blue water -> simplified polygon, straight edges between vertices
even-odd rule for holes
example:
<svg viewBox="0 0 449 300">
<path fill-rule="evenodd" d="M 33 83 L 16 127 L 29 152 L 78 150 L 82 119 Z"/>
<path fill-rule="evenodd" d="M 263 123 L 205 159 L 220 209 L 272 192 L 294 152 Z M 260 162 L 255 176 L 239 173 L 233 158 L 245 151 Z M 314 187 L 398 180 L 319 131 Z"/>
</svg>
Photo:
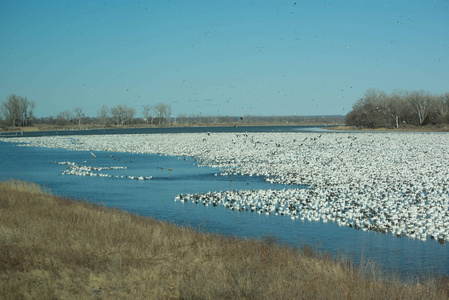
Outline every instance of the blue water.
<svg viewBox="0 0 449 300">
<path fill-rule="evenodd" d="M 30 181 L 46 186 L 55 194 L 77 199 L 85 199 L 89 201 L 123 209 L 130 212 L 206 231 L 251 238 L 260 238 L 267 235 L 275 236 L 284 242 L 295 244 L 310 244 L 337 255 L 341 254 L 353 258 L 356 263 L 362 258 L 373 260 L 386 268 L 398 271 L 402 274 L 441 273 L 449 274 L 449 252 L 446 245 L 441 245 L 430 239 L 426 242 L 373 232 L 364 232 L 330 223 L 293 221 L 288 217 L 232 211 L 223 207 L 206 206 L 187 203 L 174 202 L 175 196 L 182 193 L 198 193 L 211 191 L 251 189 L 280 189 L 289 187 L 282 185 L 275 185 L 265 182 L 263 178 L 244 176 L 216 176 L 217 169 L 197 166 L 192 158 L 175 157 L 154 155 L 105 152 L 95 152 L 96 158 L 86 151 L 73 151 L 32 147 L 19 147 L 14 144 L 0 142 L 0 179 L 5 180 L 11 178 Z M 80 176 L 60 175 L 68 166 L 53 163 L 67 161 L 90 166 L 122 166 L 128 169 L 106 170 L 101 172 L 114 175 L 153 176 L 151 180 L 140 181 L 123 178 L 84 177 Z"/>
</svg>

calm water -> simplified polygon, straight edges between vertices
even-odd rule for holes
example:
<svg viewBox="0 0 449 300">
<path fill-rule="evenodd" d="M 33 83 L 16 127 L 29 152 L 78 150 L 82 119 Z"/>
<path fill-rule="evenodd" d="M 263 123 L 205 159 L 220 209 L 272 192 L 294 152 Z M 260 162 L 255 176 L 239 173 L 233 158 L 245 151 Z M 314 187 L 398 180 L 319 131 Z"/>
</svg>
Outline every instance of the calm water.
<svg viewBox="0 0 449 300">
<path fill-rule="evenodd" d="M 447 247 L 429 239 L 425 242 L 372 232 L 364 232 L 330 223 L 294 221 L 287 217 L 232 211 L 223 207 L 216 207 L 174 202 L 174 198 L 177 194 L 240 189 L 280 189 L 289 187 L 281 185 L 274 185 L 264 182 L 261 178 L 245 176 L 215 176 L 217 169 L 196 166 L 193 159 L 154 155 L 104 152 L 95 152 L 96 159 L 89 152 L 29 147 L 18 147 L 13 144 L 0 142 L 0 180 L 12 178 L 30 181 L 49 187 L 54 194 L 100 203 L 132 212 L 181 225 L 188 225 L 206 231 L 253 238 L 259 238 L 268 235 L 276 236 L 281 240 L 292 244 L 305 243 L 315 245 L 334 254 L 342 254 L 353 257 L 354 261 L 359 262 L 361 257 L 373 259 L 385 267 L 397 270 L 402 273 L 420 274 L 437 271 L 449 274 L 449 252 Z M 53 163 L 67 161 L 98 167 L 123 166 L 128 169 L 106 170 L 101 172 L 115 175 L 154 176 L 151 180 L 145 181 L 117 178 L 88 177 L 60 175 L 68 166 Z"/>
</svg>

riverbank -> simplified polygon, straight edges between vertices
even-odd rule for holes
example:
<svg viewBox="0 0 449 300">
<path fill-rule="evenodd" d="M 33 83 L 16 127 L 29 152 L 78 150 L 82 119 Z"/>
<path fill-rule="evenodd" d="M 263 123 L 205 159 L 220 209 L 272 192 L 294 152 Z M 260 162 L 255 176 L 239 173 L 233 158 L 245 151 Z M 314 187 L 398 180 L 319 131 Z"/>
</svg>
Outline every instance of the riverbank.
<svg viewBox="0 0 449 300">
<path fill-rule="evenodd" d="M 21 298 L 39 299 L 58 298 L 158 298 L 259 299 L 288 299 L 303 298 L 346 299 L 350 298 L 449 299 L 449 285 L 447 281 L 430 278 L 419 283 L 403 282 L 393 276 L 386 275 L 372 264 L 366 262 L 359 268 L 349 262 L 319 253 L 306 246 L 303 250 L 276 243 L 276 239 L 268 238 L 264 241 L 246 240 L 201 233 L 193 230 L 84 202 L 73 201 L 54 196 L 35 184 L 13 181 L 0 183 L 0 292 L 6 299 Z"/>
<path fill-rule="evenodd" d="M 314 126 L 329 130 L 345 131 L 350 132 L 449 132 L 449 125 L 427 125 L 425 126 L 403 125 L 399 128 L 362 128 L 340 124 L 310 123 L 243 123 L 203 123 L 187 124 L 183 123 L 159 125 L 150 124 L 146 125 L 139 124 L 133 125 L 114 126 L 88 125 L 84 125 L 80 127 L 76 126 L 40 125 L 25 127 L 12 127 L 0 128 L 0 134 L 7 134 L 16 133 L 16 135 L 22 135 L 25 133 L 34 133 L 54 131 L 66 132 L 67 131 L 82 131 L 97 130 L 110 131 L 126 129 L 151 129 L 190 128 L 197 128 L 228 127 L 232 128 L 241 127 L 258 127 L 262 126 L 266 127 L 279 126 Z"/>
</svg>

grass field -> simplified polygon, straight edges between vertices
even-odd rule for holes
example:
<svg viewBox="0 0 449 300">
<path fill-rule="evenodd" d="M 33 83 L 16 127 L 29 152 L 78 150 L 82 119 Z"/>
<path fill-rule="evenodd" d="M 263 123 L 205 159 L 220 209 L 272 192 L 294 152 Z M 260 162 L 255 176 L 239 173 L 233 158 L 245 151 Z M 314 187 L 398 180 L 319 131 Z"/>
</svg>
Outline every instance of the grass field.
<svg viewBox="0 0 449 300">
<path fill-rule="evenodd" d="M 208 234 L 93 204 L 60 198 L 34 184 L 18 181 L 0 182 L 0 294 L 2 299 L 207 299 L 449 299 L 449 283 L 447 278 L 429 278 L 419 282 L 403 281 L 394 276 L 385 274 L 373 264 L 367 263 L 357 267 L 347 261 L 314 251 L 312 247 L 295 248 L 277 243 L 275 238 L 267 238 L 263 241 L 232 238 L 212 234 Z"/>
</svg>

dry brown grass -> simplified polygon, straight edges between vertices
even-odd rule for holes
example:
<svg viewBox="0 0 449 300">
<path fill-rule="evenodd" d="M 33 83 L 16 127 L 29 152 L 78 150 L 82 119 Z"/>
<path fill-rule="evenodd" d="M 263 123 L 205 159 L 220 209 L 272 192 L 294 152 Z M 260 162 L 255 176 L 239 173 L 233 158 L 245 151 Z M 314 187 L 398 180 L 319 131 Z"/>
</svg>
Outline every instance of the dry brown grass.
<svg viewBox="0 0 449 300">
<path fill-rule="evenodd" d="M 274 238 L 268 238 L 263 241 L 245 240 L 208 234 L 116 210 L 53 196 L 34 184 L 17 181 L 0 182 L 0 294 L 3 299 L 108 299 L 112 298 L 147 299 L 175 298 L 190 299 L 414 299 L 449 299 L 447 281 L 431 279 L 418 283 L 405 283 L 384 274 L 376 267 L 368 264 L 358 269 L 350 263 L 317 253 L 307 246 L 304 250 L 278 244 Z"/>
</svg>

